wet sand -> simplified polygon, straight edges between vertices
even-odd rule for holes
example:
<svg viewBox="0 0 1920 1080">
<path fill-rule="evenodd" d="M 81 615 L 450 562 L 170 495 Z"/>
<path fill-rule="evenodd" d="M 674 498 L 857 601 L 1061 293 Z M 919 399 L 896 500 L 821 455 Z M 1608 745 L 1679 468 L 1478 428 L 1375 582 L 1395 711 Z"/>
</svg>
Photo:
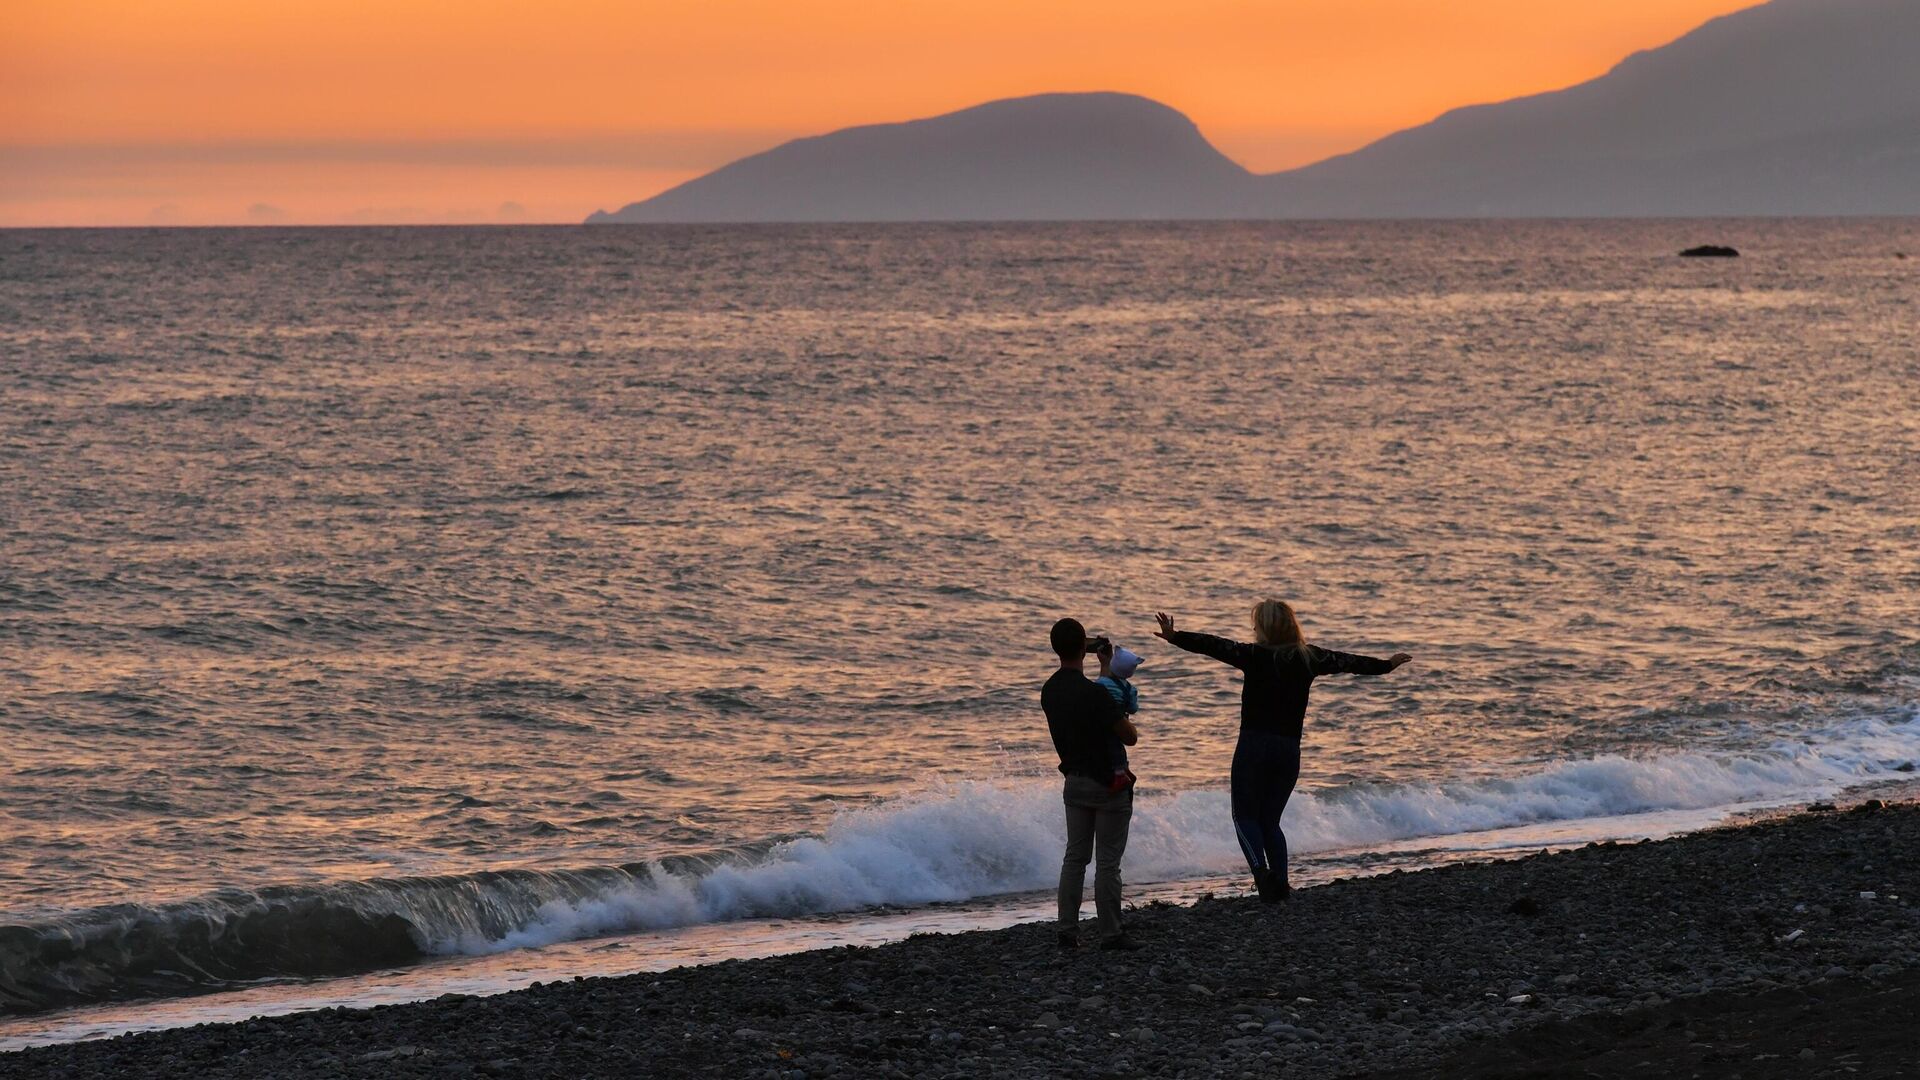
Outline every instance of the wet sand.
<svg viewBox="0 0 1920 1080">
<path fill-rule="evenodd" d="M 604 979 L 552 983 L 516 993 L 359 1010 L 331 1010 L 0 1055 L 0 1076 L 464 1076 L 969 1077 L 1514 1076 L 1892 1076 L 1920 1072 L 1920 1038 L 1912 1035 L 1920 978 L 1920 807 L 1867 804 L 1643 844 L 1603 845 L 1521 859 L 1351 880 L 1300 892 L 1284 907 L 1238 898 L 1134 910 L 1128 925 L 1147 947 L 1131 954 L 1059 949 L 1047 924 Z"/>
</svg>

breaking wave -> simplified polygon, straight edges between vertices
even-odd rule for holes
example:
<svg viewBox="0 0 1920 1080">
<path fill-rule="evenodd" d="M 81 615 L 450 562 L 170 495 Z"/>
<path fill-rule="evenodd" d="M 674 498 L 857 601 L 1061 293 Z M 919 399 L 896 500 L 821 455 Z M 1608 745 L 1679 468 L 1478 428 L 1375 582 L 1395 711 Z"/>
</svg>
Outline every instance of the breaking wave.
<svg viewBox="0 0 1920 1080">
<path fill-rule="evenodd" d="M 435 955 L 484 954 L 594 936 L 758 917 L 778 917 L 957 901 L 1050 888 L 1056 880 L 1061 843 L 1057 785 L 1049 779 L 938 784 L 917 796 L 844 811 L 824 833 L 721 854 L 564 871 L 501 871 L 221 892 L 180 904 L 112 906 L 0 929 L 0 1013 L 22 1013 L 107 1000 L 203 992 L 251 981 L 336 976 L 413 963 Z M 1424 837 L 1446 837 L 1525 825 L 1654 812 L 1794 802 L 1911 771 L 1920 751 L 1920 721 L 1909 715 L 1853 721 L 1810 737 L 1753 751 L 1612 755 L 1553 763 L 1507 778 L 1424 785 L 1360 785 L 1297 795 L 1286 814 L 1290 845 L 1299 854 L 1366 850 L 1373 845 Z M 1134 881 L 1169 880 L 1234 871 L 1239 864 L 1223 791 L 1146 792 L 1138 801 L 1126 863 Z"/>
</svg>

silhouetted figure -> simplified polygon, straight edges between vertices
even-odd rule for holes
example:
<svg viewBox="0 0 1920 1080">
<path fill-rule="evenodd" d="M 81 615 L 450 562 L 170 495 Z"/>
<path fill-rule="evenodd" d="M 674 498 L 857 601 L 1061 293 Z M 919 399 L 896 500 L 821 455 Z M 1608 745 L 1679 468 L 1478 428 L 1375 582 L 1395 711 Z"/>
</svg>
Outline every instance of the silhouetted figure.
<svg viewBox="0 0 1920 1080">
<path fill-rule="evenodd" d="M 1290 604 L 1267 598 L 1252 609 L 1256 643 L 1244 643 L 1204 634 L 1176 631 L 1172 617 L 1160 612 L 1156 635 L 1183 649 L 1209 656 L 1238 669 L 1245 675 L 1240 729 L 1231 771 L 1231 812 L 1236 833 L 1263 902 L 1274 903 L 1286 900 L 1290 889 L 1287 873 L 1287 844 L 1279 823 L 1299 775 L 1302 730 L 1311 681 L 1318 676 L 1342 673 L 1373 675 L 1389 673 L 1412 658 L 1405 652 L 1383 659 L 1331 651 L 1308 644 Z"/>
<path fill-rule="evenodd" d="M 1050 632 L 1051 645 L 1059 660 L 1059 668 L 1044 686 L 1040 697 L 1064 778 L 1063 798 L 1068 837 L 1058 887 L 1058 937 L 1063 948 L 1076 946 L 1085 872 L 1090 858 L 1095 862 L 1095 897 L 1101 948 L 1128 949 L 1136 947 L 1120 926 L 1122 887 L 1120 864 L 1125 849 L 1133 804 L 1132 775 L 1125 770 L 1124 746 L 1136 744 L 1137 732 L 1113 697 L 1084 674 L 1084 659 L 1090 650 L 1099 657 L 1102 676 L 1107 675 L 1114 648 L 1105 637 L 1089 642 L 1083 626 L 1072 618 L 1058 620 Z M 1121 773 L 1127 782 L 1115 783 Z"/>
</svg>

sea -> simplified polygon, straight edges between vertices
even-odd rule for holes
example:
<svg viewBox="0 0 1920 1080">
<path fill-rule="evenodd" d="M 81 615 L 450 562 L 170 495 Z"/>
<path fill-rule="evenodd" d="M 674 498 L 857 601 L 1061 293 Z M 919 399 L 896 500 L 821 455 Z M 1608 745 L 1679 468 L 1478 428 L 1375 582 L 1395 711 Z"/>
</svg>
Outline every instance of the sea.
<svg viewBox="0 0 1920 1080">
<path fill-rule="evenodd" d="M 1152 638 L 1156 610 L 1187 628 L 1246 638 L 1254 601 L 1287 598 L 1316 644 L 1416 660 L 1390 676 L 1316 683 L 1300 787 L 1285 816 L 1299 883 L 1691 829 L 1854 792 L 1908 790 L 1920 738 L 1920 220 L 1244 223 L 744 227 L 300 228 L 0 231 L 0 1048 L 325 1005 L 366 1005 L 1047 918 L 1063 837 L 1058 775 L 1038 703 L 1052 621 L 1070 615 L 1141 654 L 1137 808 L 1125 864 L 1130 900 L 1248 891 L 1226 808 L 1238 675 Z M 1739 259 L 1677 258 L 1695 243 L 1733 244 Z"/>
</svg>

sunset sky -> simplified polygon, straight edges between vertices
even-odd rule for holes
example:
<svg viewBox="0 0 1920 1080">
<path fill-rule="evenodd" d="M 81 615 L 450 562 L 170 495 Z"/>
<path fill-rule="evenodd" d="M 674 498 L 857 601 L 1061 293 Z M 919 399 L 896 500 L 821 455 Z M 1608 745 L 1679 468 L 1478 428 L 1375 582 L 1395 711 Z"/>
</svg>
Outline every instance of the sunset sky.
<svg viewBox="0 0 1920 1080">
<path fill-rule="evenodd" d="M 1454 107 L 1566 86 L 1601 74 L 1631 51 L 1662 45 L 1711 17 L 1752 5 L 1749 0 L 1236 0 L 952 3 L 750 0 L 9 0 L 0 46 L 0 225 L 505 221 L 577 221 L 596 208 L 614 208 L 784 139 L 855 124 L 917 118 L 997 98 L 1054 90 L 1123 90 L 1151 96 L 1187 113 L 1222 151 L 1256 171 L 1275 171 L 1341 152 Z"/>
</svg>

